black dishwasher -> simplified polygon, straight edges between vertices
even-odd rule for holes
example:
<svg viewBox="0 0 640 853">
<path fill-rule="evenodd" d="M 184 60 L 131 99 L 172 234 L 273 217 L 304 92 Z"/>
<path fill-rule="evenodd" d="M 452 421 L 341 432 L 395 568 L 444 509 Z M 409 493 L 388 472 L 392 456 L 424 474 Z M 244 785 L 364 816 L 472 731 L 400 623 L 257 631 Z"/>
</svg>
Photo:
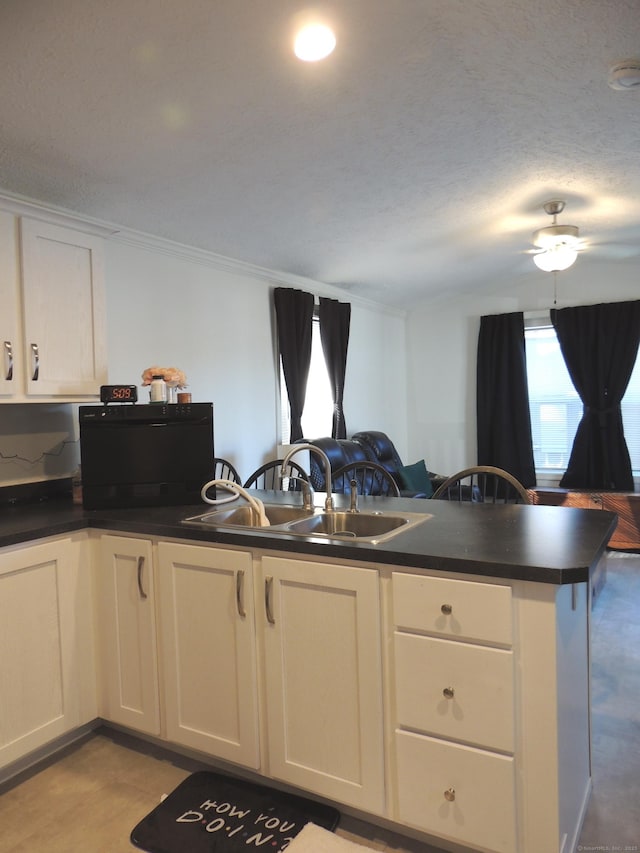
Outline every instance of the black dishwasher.
<svg viewBox="0 0 640 853">
<path fill-rule="evenodd" d="M 88 509 L 191 504 L 201 502 L 200 491 L 205 482 L 214 478 L 213 403 L 189 403 L 185 404 L 164 404 L 79 406 L 80 443 L 83 496 L 83 506 Z"/>
</svg>

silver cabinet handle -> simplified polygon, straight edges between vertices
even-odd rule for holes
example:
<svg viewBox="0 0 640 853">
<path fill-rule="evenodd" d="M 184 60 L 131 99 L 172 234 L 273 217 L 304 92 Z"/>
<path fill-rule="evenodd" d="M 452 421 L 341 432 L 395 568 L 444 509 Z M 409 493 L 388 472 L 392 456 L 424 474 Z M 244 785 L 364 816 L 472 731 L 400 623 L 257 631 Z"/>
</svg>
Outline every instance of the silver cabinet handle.
<svg viewBox="0 0 640 853">
<path fill-rule="evenodd" d="M 442 604 L 440 609 L 443 615 L 451 615 L 453 610 L 452 605 L 448 604 Z"/>
<path fill-rule="evenodd" d="M 141 599 L 147 599 L 148 596 L 143 587 L 142 580 L 142 575 L 144 563 L 145 559 L 144 556 L 139 556 L 137 562 L 137 580 L 139 595 Z"/>
<path fill-rule="evenodd" d="M 39 377 L 39 368 L 40 364 L 39 351 L 39 347 L 37 343 L 31 343 L 31 348 L 33 359 L 32 381 L 37 381 Z"/>
<path fill-rule="evenodd" d="M 449 802 L 454 802 L 456 797 L 456 793 L 454 788 L 450 787 L 450 788 L 444 791 L 444 798 Z"/>
<path fill-rule="evenodd" d="M 443 689 L 443 696 L 448 699 L 450 699 L 454 698 L 455 692 L 453 687 L 447 687 Z"/>
<path fill-rule="evenodd" d="M 12 342 L 4 340 L 5 358 L 6 365 L 5 380 L 10 382 L 13 378 L 13 359 Z"/>
<path fill-rule="evenodd" d="M 272 595 L 273 577 L 270 576 L 265 578 L 265 608 L 267 620 L 270 624 L 275 624 L 275 619 L 273 615 L 271 599 Z"/>
<path fill-rule="evenodd" d="M 244 608 L 243 601 L 244 575 L 244 570 L 239 570 L 236 575 L 236 602 L 238 614 L 242 618 L 246 617 L 246 612 Z"/>
</svg>

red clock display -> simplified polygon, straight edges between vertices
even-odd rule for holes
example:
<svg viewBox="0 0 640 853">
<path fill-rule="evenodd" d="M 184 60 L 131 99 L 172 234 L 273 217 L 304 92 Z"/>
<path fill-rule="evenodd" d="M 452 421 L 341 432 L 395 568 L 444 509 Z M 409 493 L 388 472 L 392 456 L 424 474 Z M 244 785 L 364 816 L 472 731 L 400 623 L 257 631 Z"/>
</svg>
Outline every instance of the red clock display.
<svg viewBox="0 0 640 853">
<path fill-rule="evenodd" d="M 112 403 L 136 403 L 138 398 L 137 391 L 137 386 L 133 385 L 104 385 L 100 387 L 100 396 L 101 402 L 105 404 Z"/>
</svg>

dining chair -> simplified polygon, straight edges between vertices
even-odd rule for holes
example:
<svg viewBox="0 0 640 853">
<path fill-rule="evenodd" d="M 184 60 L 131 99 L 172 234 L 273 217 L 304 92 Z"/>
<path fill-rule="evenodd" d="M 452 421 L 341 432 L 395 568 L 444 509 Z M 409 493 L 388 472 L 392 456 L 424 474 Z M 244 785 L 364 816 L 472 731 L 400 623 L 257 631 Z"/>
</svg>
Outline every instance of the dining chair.
<svg viewBox="0 0 640 853">
<path fill-rule="evenodd" d="M 446 478 L 436 490 L 432 496 L 432 500 L 436 499 L 454 501 L 464 501 L 474 503 L 491 503 L 532 504 L 532 499 L 530 493 L 515 477 L 508 472 L 500 468 L 492 466 L 474 466 L 462 470 Z"/>
<path fill-rule="evenodd" d="M 282 467 L 283 459 L 276 459 L 267 462 L 254 471 L 244 483 L 244 488 L 251 488 L 271 490 L 296 491 L 301 491 L 300 480 L 309 481 L 308 473 L 297 463 L 292 460 L 287 466 L 287 472 L 294 476 L 288 476 L 282 479 Z"/>
<path fill-rule="evenodd" d="M 221 457 L 214 457 L 214 479 L 225 479 L 235 483 L 242 484 L 241 478 L 238 472 L 231 462 Z"/>
<path fill-rule="evenodd" d="M 357 484 L 357 493 L 361 495 L 400 497 L 400 490 L 395 480 L 390 472 L 380 464 L 369 461 L 360 461 L 346 464 L 336 469 L 332 474 L 332 491 L 336 493 L 349 493 L 351 480 L 355 480 Z"/>
</svg>

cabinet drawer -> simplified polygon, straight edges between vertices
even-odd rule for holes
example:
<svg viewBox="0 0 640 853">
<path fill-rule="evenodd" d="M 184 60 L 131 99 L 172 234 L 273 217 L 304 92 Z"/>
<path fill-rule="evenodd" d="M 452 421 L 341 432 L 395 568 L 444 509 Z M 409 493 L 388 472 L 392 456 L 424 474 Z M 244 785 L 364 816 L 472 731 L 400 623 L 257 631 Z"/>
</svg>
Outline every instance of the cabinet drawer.
<svg viewBox="0 0 640 853">
<path fill-rule="evenodd" d="M 514 853 L 516 849 L 515 790 L 514 759 L 406 732 L 396 732 L 398 787 L 398 820 L 438 836 L 469 845 L 473 849 L 481 848 L 499 853 Z"/>
<path fill-rule="evenodd" d="M 393 610 L 395 627 L 440 635 L 454 639 L 467 639 L 509 646 L 512 642 L 512 627 L 511 586 L 497 585 L 398 573 L 393 573 Z"/>
<path fill-rule="evenodd" d="M 513 671 L 512 652 L 416 635 L 396 633 L 394 639 L 396 675 L 396 701 L 398 725 L 505 751 L 514 751 Z"/>
</svg>

